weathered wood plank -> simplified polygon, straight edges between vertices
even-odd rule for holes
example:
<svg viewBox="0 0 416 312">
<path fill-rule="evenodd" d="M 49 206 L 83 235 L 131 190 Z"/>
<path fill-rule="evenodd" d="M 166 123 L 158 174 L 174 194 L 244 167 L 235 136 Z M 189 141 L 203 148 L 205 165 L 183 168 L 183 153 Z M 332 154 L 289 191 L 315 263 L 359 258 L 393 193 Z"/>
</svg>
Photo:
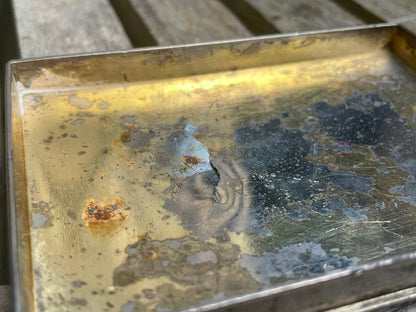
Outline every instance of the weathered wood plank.
<svg viewBox="0 0 416 312">
<path fill-rule="evenodd" d="M 9 283 L 8 247 L 7 240 L 8 221 L 7 216 L 6 183 L 5 156 L 5 141 L 4 114 L 5 108 L 4 97 L 6 85 L 4 80 L 5 76 L 5 65 L 8 60 L 18 57 L 17 45 L 15 32 L 14 21 L 11 6 L 9 1 L 0 1 L 0 285 L 4 285 Z M 0 311 L 3 311 L 1 303 L 0 304 Z"/>
<path fill-rule="evenodd" d="M 393 21 L 400 23 L 404 27 L 415 34 L 416 34 L 416 0 L 397 0 L 393 1 L 389 0 L 353 0 L 358 4 L 362 6 L 362 7 L 376 15 L 386 22 Z"/>
<path fill-rule="evenodd" d="M 316 0 L 312 1 L 306 0 L 278 1 L 272 0 L 245 0 L 255 8 L 281 32 L 290 32 L 325 29 L 348 26 L 352 26 L 364 24 L 363 21 L 346 11 L 333 2 L 326 0 Z"/>
<path fill-rule="evenodd" d="M 216 0 L 178 0 L 174 1 L 168 0 L 128 0 L 139 15 L 159 45 L 165 45 L 200 42 L 245 37 L 252 35 L 246 28 L 226 7 Z"/>
<path fill-rule="evenodd" d="M 278 29 L 257 10 L 247 2 L 243 0 L 220 0 L 222 4 L 228 7 L 240 20 L 254 35 L 263 35 L 274 34 L 279 33 Z"/>
<path fill-rule="evenodd" d="M 35 0 L 13 0 L 18 39 L 21 54 L 24 58 L 87 52 L 107 51 L 131 48 L 130 42 L 112 7 L 107 0 Z"/>
<path fill-rule="evenodd" d="M 5 312 L 7 312 L 12 311 L 12 302 L 11 289 L 10 291 L 11 286 L 0 286 L 0 311 Z"/>
<path fill-rule="evenodd" d="M 6 191 L 6 181 L 5 158 L 5 144 L 4 140 L 5 136 L 4 113 L 4 83 L 3 79 L 4 75 L 4 71 L 0 70 L 2 77 L 0 77 L 0 106 L 1 104 L 0 113 L 0 159 L 0 285 L 7 284 L 9 280 L 8 247 L 7 238 L 8 237 L 7 232 L 8 227 Z M 3 311 L 2 306 L 2 295 L 0 291 L 0 311 Z M 1 285 L 0 288 L 1 291 Z"/>
</svg>

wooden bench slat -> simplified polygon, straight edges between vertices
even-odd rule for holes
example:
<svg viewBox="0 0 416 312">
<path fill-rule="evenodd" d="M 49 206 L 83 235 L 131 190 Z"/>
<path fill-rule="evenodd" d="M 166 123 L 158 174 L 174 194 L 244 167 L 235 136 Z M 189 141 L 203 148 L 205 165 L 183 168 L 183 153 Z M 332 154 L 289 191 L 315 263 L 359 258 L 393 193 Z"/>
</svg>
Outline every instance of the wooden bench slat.
<svg viewBox="0 0 416 312">
<path fill-rule="evenodd" d="M 415 34 L 416 34 L 416 1 L 412 0 L 393 0 L 395 1 L 387 0 L 353 0 L 367 10 L 371 12 L 387 22 L 394 20 L 397 21 L 404 27 Z"/>
<path fill-rule="evenodd" d="M 217 40 L 238 38 L 250 36 L 251 34 L 243 24 L 222 4 L 216 0 L 182 0 L 178 1 L 164 0 L 129 0 L 132 6 L 139 15 L 159 45 L 167 45 L 187 43 L 193 43 Z"/>
<path fill-rule="evenodd" d="M 360 25 L 365 23 L 363 21 L 343 9 L 331 1 L 325 0 L 316 0 L 312 1 L 306 0 L 277 1 L 273 0 L 244 0 L 254 7 L 282 33 L 312 30 L 316 30 L 339 27 Z"/>
<path fill-rule="evenodd" d="M 5 312 L 11 312 L 12 310 L 12 305 L 11 286 L 5 285 L 4 286 L 0 286 L 0 311 Z"/>
<path fill-rule="evenodd" d="M 13 0 L 15 18 L 17 29 L 17 33 L 21 56 L 25 58 L 88 52 L 108 51 L 132 48 L 131 44 L 121 24 L 112 7 L 107 0 L 53 0 Z"/>
</svg>

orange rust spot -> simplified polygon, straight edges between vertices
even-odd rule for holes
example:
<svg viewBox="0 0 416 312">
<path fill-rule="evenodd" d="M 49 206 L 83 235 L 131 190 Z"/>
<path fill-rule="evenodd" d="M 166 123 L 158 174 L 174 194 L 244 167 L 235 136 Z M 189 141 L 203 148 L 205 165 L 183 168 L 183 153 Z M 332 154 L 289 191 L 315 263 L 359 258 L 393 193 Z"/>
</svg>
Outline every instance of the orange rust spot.
<svg viewBox="0 0 416 312">
<path fill-rule="evenodd" d="M 154 250 L 150 250 L 148 251 L 148 255 L 147 259 L 150 260 L 155 260 L 159 259 L 158 255 Z"/>
<path fill-rule="evenodd" d="M 203 136 L 202 134 L 195 134 L 193 135 L 195 139 L 200 140 L 204 137 Z"/>
<path fill-rule="evenodd" d="M 104 177 L 108 177 L 107 174 L 103 173 L 100 173 L 100 179 L 103 179 Z"/>
<path fill-rule="evenodd" d="M 149 237 L 148 234 L 149 233 L 141 233 L 143 234 L 139 234 L 137 237 L 138 239 L 142 241 L 147 242 Z"/>
<path fill-rule="evenodd" d="M 130 132 L 128 130 L 124 131 L 122 134 L 121 132 L 120 139 L 123 143 L 130 142 L 131 140 L 130 136 Z"/>
<path fill-rule="evenodd" d="M 130 159 L 126 159 L 126 163 L 128 166 L 131 171 L 135 165 L 135 162 L 134 161 Z"/>
<path fill-rule="evenodd" d="M 126 156 L 122 154 L 120 154 L 119 157 L 121 160 L 126 158 Z"/>
<path fill-rule="evenodd" d="M 115 199 L 111 201 L 106 203 L 99 203 L 94 200 L 89 200 L 87 204 L 84 208 L 82 213 L 82 217 L 85 222 L 86 220 L 87 226 L 93 226 L 102 224 L 115 223 L 122 221 L 127 218 L 127 212 L 121 207 L 124 205 L 124 201 L 119 199 Z"/>
<path fill-rule="evenodd" d="M 200 161 L 200 159 L 198 157 L 194 156 L 183 156 L 184 162 L 191 165 L 197 165 Z"/>
<path fill-rule="evenodd" d="M 93 237 L 98 240 L 105 240 L 119 233 L 125 226 L 128 214 L 127 210 L 124 207 L 124 201 L 120 199 L 115 199 L 109 202 L 104 203 L 100 203 L 92 199 L 87 201 L 87 205 L 83 208 L 82 217 L 86 223 L 86 226 L 90 231 Z"/>
<path fill-rule="evenodd" d="M 98 222 L 102 220 L 107 220 L 111 218 L 111 213 L 107 211 L 104 209 L 98 208 L 94 213 L 93 215 L 95 220 Z"/>
</svg>

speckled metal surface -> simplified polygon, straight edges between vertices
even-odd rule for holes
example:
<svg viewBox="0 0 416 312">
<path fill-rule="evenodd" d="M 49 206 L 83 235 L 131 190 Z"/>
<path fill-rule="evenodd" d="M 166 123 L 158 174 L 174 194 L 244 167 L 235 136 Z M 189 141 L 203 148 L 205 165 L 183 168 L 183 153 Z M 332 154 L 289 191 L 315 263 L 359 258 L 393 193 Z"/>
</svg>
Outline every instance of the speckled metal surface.
<svg viewBox="0 0 416 312">
<path fill-rule="evenodd" d="M 64 310 L 175 311 L 203 306 L 203 310 L 229 307 L 246 301 L 235 297 L 259 293 L 255 299 L 260 301 L 265 291 L 277 289 L 281 298 L 298 288 L 306 292 L 312 283 L 340 283 L 360 270 L 371 273 L 374 267 L 389 276 L 387 267 L 398 256 L 410 269 L 413 257 L 405 255 L 414 251 L 416 243 L 416 144 L 415 119 L 416 78 L 413 71 L 401 58 L 408 60 L 414 38 L 403 37 L 394 25 L 322 33 L 285 36 L 125 53 L 15 62 L 10 64 L 9 163 L 12 220 L 15 226 L 14 241 L 16 302 L 23 311 Z M 373 280 L 373 286 L 355 293 L 345 280 L 345 293 L 326 300 L 324 294 L 279 306 L 280 310 L 302 309 L 309 310 L 325 309 L 411 285 L 410 279 L 390 279 L 390 286 Z"/>
</svg>

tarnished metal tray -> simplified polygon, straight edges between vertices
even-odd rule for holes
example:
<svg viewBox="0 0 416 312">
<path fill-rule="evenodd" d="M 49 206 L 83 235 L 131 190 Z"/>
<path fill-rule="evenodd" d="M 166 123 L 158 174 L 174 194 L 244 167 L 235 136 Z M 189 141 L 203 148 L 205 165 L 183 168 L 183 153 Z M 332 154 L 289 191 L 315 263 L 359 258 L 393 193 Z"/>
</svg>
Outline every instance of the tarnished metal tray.
<svg viewBox="0 0 416 312">
<path fill-rule="evenodd" d="M 7 140 L 13 272 L 16 309 L 23 311 L 105 311 L 248 310 L 311 311 L 331 308 L 416 286 L 416 111 L 415 38 L 393 25 L 378 25 L 369 27 L 194 45 L 32 60 L 13 61 L 8 65 Z"/>
</svg>

